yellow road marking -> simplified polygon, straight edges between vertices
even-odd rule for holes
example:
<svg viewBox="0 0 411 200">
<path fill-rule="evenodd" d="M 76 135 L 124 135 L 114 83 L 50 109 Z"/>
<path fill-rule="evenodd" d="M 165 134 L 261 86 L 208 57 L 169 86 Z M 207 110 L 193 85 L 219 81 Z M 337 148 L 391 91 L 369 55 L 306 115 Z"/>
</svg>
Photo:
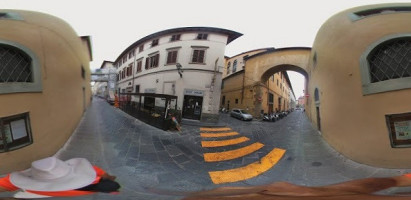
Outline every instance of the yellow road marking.
<svg viewBox="0 0 411 200">
<path fill-rule="evenodd" d="M 200 131 L 207 131 L 214 132 L 218 131 L 216 132 L 221 131 L 228 131 L 232 129 L 228 127 L 216 128 L 202 128 L 204 127 L 200 128 Z"/>
<path fill-rule="evenodd" d="M 228 132 L 224 133 L 200 133 L 200 136 L 203 137 L 223 137 L 236 135 L 240 134 L 237 132 Z"/>
<path fill-rule="evenodd" d="M 276 164 L 281 158 L 284 155 L 285 151 L 284 149 L 274 148 L 273 150 L 259 161 L 255 162 L 243 167 L 232 169 L 220 171 L 214 171 L 208 172 L 214 184 L 219 184 L 233 182 L 240 181 L 252 178 L 257 176 L 263 173 L 268 170 Z"/>
<path fill-rule="evenodd" d="M 207 162 L 213 162 L 229 160 L 241 157 L 252 153 L 263 147 L 264 145 L 260 143 L 257 142 L 248 146 L 233 150 L 229 151 L 213 153 L 204 153 L 204 160 Z"/>
<path fill-rule="evenodd" d="M 241 143 L 249 140 L 249 138 L 245 137 L 239 137 L 237 138 L 225 140 L 213 141 L 201 141 L 202 147 L 218 147 L 232 145 Z"/>
</svg>

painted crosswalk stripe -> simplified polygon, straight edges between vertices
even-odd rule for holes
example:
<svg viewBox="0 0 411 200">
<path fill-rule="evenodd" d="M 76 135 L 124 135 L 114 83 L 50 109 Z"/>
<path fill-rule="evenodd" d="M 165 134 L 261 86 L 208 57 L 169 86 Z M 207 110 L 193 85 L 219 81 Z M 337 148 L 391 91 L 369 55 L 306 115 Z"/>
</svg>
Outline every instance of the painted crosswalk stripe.
<svg viewBox="0 0 411 200">
<path fill-rule="evenodd" d="M 274 148 L 273 150 L 259 161 L 255 162 L 243 167 L 226 170 L 220 171 L 214 171 L 208 172 L 214 184 L 219 184 L 240 181 L 252 178 L 257 176 L 265 172 L 274 166 L 281 158 L 284 155 L 285 151 L 284 149 Z"/>
<path fill-rule="evenodd" d="M 232 129 L 228 127 L 214 128 L 207 128 L 204 127 L 200 128 L 200 131 L 215 132 L 228 131 Z"/>
<path fill-rule="evenodd" d="M 207 162 L 215 162 L 229 160 L 245 156 L 246 155 L 250 154 L 258 150 L 264 146 L 263 144 L 257 142 L 247 146 L 233 150 L 221 152 L 211 153 L 204 153 L 204 160 Z"/>
<path fill-rule="evenodd" d="M 228 132 L 224 133 L 200 133 L 200 136 L 203 137 L 209 138 L 214 137 L 224 137 L 237 135 L 240 133 L 236 132 Z"/>
<path fill-rule="evenodd" d="M 237 144 L 239 144 L 246 141 L 250 140 L 249 138 L 245 137 L 239 137 L 237 138 L 225 140 L 213 141 L 201 141 L 202 147 L 219 147 L 232 145 Z"/>
</svg>

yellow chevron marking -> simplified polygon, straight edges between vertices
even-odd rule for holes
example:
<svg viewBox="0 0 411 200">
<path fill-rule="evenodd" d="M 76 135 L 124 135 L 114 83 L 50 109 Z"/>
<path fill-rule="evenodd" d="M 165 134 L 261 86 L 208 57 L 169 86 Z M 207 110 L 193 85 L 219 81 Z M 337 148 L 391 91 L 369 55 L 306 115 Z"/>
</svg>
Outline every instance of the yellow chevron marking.
<svg viewBox="0 0 411 200">
<path fill-rule="evenodd" d="M 204 153 L 204 160 L 207 162 L 213 162 L 229 160 L 241 157 L 252 153 L 263 147 L 264 145 L 260 143 L 257 142 L 248 146 L 233 150 L 229 151 L 213 153 Z"/>
<path fill-rule="evenodd" d="M 200 136 L 203 137 L 221 137 L 232 136 L 240 134 L 237 132 L 227 132 L 225 133 L 200 133 Z"/>
<path fill-rule="evenodd" d="M 284 149 L 274 148 L 273 150 L 259 161 L 255 162 L 243 167 L 232 169 L 220 171 L 214 171 L 208 172 L 214 184 L 219 184 L 233 182 L 240 181 L 252 178 L 257 176 L 265 172 L 275 165 L 281 158 L 284 155 L 285 151 Z"/>
<path fill-rule="evenodd" d="M 200 131 L 206 131 L 213 132 L 224 131 L 228 131 L 232 129 L 228 127 L 216 128 L 206 128 L 202 127 L 201 129 L 200 127 Z"/>
<path fill-rule="evenodd" d="M 219 147 L 231 145 L 238 144 L 249 140 L 249 138 L 245 137 L 239 137 L 237 138 L 225 140 L 213 141 L 201 141 L 202 147 Z"/>
</svg>

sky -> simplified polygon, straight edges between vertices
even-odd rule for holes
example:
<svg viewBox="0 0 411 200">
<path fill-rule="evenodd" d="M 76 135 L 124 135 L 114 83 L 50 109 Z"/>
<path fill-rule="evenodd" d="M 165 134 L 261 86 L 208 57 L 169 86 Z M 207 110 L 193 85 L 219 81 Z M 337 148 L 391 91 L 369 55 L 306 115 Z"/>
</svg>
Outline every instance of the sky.
<svg viewBox="0 0 411 200">
<path fill-rule="evenodd" d="M 91 70 L 100 68 L 104 60 L 113 61 L 118 57 L 120 53 L 137 40 L 156 32 L 173 28 L 192 26 L 208 26 L 232 30 L 244 34 L 239 38 L 227 45 L 225 55 L 230 57 L 249 50 L 270 47 L 278 48 L 293 47 L 312 47 L 317 32 L 323 23 L 332 16 L 347 9 L 364 5 L 384 3 L 405 2 L 409 3 L 409 0 L 284 0 L 208 0 L 204 1 L 186 0 L 149 0 L 143 1 L 131 0 L 0 0 L 0 9 L 13 9 L 37 11 L 53 15 L 62 19 L 70 24 L 79 36 L 91 36 L 92 44 L 93 60 L 90 64 Z M 304 77 L 297 73 L 288 72 L 296 98 L 303 95 Z"/>
</svg>

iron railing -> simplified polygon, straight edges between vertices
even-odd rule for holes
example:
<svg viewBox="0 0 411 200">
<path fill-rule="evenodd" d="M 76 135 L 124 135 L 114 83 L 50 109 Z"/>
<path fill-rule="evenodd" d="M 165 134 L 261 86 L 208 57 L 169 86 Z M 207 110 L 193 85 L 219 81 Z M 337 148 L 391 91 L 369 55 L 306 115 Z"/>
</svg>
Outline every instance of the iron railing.
<svg viewBox="0 0 411 200">
<path fill-rule="evenodd" d="M 181 122 L 181 111 L 177 110 L 177 96 L 167 95 L 163 94 L 143 93 L 119 93 L 119 108 L 128 114 L 148 124 L 163 130 L 168 130 L 173 126 L 172 119 L 173 115 L 177 120 L 179 122 Z"/>
</svg>

